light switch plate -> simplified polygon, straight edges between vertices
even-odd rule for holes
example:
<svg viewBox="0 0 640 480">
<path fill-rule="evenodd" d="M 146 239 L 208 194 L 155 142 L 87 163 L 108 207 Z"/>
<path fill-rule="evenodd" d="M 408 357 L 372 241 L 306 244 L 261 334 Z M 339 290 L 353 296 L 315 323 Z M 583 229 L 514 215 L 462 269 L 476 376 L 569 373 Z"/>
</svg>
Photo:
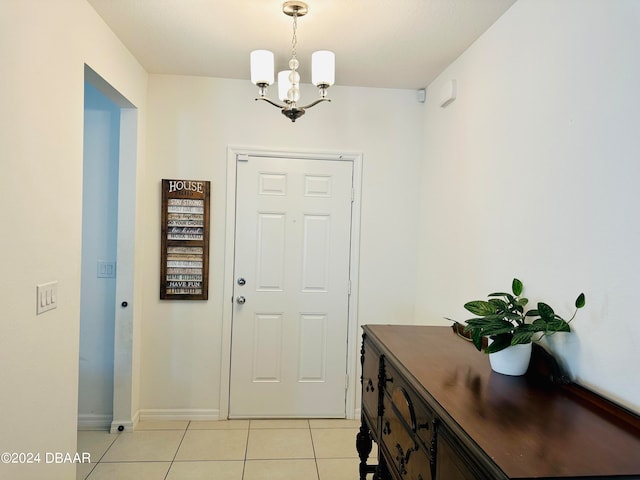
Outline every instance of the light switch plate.
<svg viewBox="0 0 640 480">
<path fill-rule="evenodd" d="M 37 285 L 36 290 L 37 294 L 36 299 L 36 314 L 41 314 L 52 309 L 57 308 L 57 290 L 58 282 L 54 281 L 43 284 Z"/>
<path fill-rule="evenodd" d="M 97 278 L 116 278 L 116 263 L 107 261 L 99 260 L 97 263 Z"/>
</svg>

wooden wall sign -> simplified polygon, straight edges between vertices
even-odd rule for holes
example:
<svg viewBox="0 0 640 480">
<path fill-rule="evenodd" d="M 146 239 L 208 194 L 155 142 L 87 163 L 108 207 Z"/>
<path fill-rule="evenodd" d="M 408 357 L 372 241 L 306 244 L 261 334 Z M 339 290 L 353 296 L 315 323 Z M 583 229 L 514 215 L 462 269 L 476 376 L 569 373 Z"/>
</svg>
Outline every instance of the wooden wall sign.
<svg viewBox="0 0 640 480">
<path fill-rule="evenodd" d="M 160 299 L 191 300 L 208 300 L 209 233 L 210 181 L 162 179 L 162 225 Z"/>
</svg>

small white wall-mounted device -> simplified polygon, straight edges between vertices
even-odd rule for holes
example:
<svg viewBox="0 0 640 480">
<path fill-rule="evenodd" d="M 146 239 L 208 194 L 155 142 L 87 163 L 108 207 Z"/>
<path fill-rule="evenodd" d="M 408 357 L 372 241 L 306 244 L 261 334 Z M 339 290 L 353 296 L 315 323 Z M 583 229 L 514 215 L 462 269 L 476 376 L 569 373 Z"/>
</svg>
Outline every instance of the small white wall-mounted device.
<svg viewBox="0 0 640 480">
<path fill-rule="evenodd" d="M 444 108 L 450 104 L 456 99 L 457 91 L 456 79 L 451 79 L 443 84 L 440 90 L 440 94 L 439 101 L 440 107 Z"/>
</svg>

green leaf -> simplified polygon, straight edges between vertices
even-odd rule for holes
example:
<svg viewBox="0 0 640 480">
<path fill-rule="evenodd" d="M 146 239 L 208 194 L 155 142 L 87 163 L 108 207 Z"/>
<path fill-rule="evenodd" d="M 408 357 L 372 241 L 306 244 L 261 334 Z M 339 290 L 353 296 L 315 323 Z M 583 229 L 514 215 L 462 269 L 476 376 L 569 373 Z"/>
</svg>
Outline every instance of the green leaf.
<svg viewBox="0 0 640 480">
<path fill-rule="evenodd" d="M 547 321 L 541 318 L 538 318 L 528 325 L 529 329 L 530 329 L 536 332 L 545 332 L 547 329 Z"/>
<path fill-rule="evenodd" d="M 521 306 L 523 307 L 527 305 L 528 303 L 528 299 L 524 297 L 522 297 L 516 300 L 516 304 Z"/>
<path fill-rule="evenodd" d="M 516 300 L 513 295 L 503 292 L 495 292 L 490 294 L 489 293 L 488 297 L 503 297 L 510 303 L 512 303 Z"/>
<path fill-rule="evenodd" d="M 494 337 L 492 337 L 493 342 L 486 348 L 485 353 L 489 354 L 490 353 L 495 353 L 504 349 L 510 346 L 511 344 L 512 335 L 508 334 L 504 334 L 502 335 L 497 335 Z"/>
<path fill-rule="evenodd" d="M 488 297 L 507 297 L 512 296 L 508 293 L 502 292 L 496 292 L 488 294 Z"/>
<path fill-rule="evenodd" d="M 496 307 L 492 304 L 486 301 L 477 300 L 479 301 L 472 301 L 465 304 L 464 307 L 465 309 L 474 314 L 483 316 L 497 313 L 496 312 Z"/>
<path fill-rule="evenodd" d="M 547 322 L 547 326 L 546 331 L 549 332 L 571 332 L 570 325 L 563 319 L 559 318 L 555 318 L 552 320 Z"/>
<path fill-rule="evenodd" d="M 542 302 L 538 302 L 538 311 L 541 317 L 546 319 L 550 319 L 554 318 L 555 314 L 554 310 L 548 305 Z"/>
<path fill-rule="evenodd" d="M 530 343 L 535 332 L 521 329 L 518 329 L 514 334 L 511 341 L 511 345 L 525 344 Z"/>
<path fill-rule="evenodd" d="M 511 333 L 514 329 L 514 325 L 508 321 L 501 320 L 495 321 L 487 325 L 482 328 L 483 334 L 486 336 L 497 335 L 507 333 Z"/>
<path fill-rule="evenodd" d="M 483 336 L 481 330 L 477 329 L 479 330 L 474 330 L 472 333 L 472 340 L 474 345 L 478 351 L 482 351 L 483 340 Z"/>
<path fill-rule="evenodd" d="M 581 308 L 585 306 L 585 297 L 584 293 L 581 293 L 577 298 L 575 302 L 576 309 L 577 308 Z"/>
<path fill-rule="evenodd" d="M 521 313 L 509 312 L 504 315 L 504 318 L 511 321 L 519 321 L 522 319 L 522 315 Z"/>
<path fill-rule="evenodd" d="M 508 309 L 508 305 L 504 300 L 497 298 L 491 298 L 490 300 L 489 298 L 489 303 L 495 305 L 498 311 L 500 310 L 505 311 Z"/>
<path fill-rule="evenodd" d="M 481 328 L 491 324 L 496 321 L 500 321 L 503 319 L 502 315 L 494 314 L 482 317 L 478 318 L 474 318 L 466 320 L 467 325 L 473 328 Z"/>
<path fill-rule="evenodd" d="M 523 285 L 521 281 L 516 278 L 514 278 L 512 282 L 512 291 L 515 296 L 519 296 L 522 292 L 523 288 Z"/>
</svg>

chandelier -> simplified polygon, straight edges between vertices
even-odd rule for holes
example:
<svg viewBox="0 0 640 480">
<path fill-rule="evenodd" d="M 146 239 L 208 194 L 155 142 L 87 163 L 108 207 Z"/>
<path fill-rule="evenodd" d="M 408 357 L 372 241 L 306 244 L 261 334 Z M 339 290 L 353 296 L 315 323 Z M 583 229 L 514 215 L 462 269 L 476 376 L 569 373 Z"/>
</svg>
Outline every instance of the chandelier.
<svg viewBox="0 0 640 480">
<path fill-rule="evenodd" d="M 322 102 L 331 100 L 327 97 L 327 90 L 334 83 L 335 73 L 335 56 L 333 52 L 325 50 L 317 51 L 312 54 L 312 82 L 319 90 L 320 97 L 310 104 L 303 106 L 296 105 L 300 98 L 300 92 L 299 88 L 300 76 L 298 72 L 299 62 L 296 56 L 297 38 L 297 19 L 307 14 L 308 6 L 303 1 L 286 1 L 283 5 L 283 13 L 293 18 L 292 52 L 288 65 L 290 69 L 278 73 L 278 97 L 284 103 L 280 104 L 266 97 L 267 87 L 274 82 L 274 53 L 267 50 L 253 50 L 250 55 L 251 73 L 251 80 L 258 88 L 258 97 L 254 100 L 263 100 L 280 109 L 282 113 L 293 122 L 305 113 L 305 110 Z"/>
</svg>

